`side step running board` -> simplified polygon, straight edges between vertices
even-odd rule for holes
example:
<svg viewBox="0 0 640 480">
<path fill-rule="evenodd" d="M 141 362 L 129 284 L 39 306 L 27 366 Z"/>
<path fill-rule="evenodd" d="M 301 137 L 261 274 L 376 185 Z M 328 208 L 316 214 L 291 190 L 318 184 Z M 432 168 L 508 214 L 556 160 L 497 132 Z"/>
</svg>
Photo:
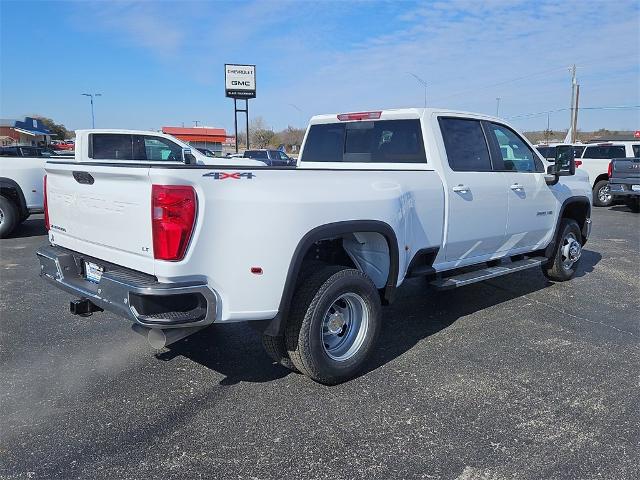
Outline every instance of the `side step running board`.
<svg viewBox="0 0 640 480">
<path fill-rule="evenodd" d="M 429 283 L 439 290 L 443 290 L 455 288 L 511 273 L 539 266 L 548 260 L 546 257 L 534 257 L 496 266 L 489 267 L 435 280 Z"/>
</svg>

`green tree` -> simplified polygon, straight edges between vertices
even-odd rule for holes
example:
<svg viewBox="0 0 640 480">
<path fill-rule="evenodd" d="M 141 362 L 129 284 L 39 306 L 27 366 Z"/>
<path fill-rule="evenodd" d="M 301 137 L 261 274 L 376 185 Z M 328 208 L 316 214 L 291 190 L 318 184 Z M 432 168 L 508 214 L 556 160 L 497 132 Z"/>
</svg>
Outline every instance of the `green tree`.
<svg viewBox="0 0 640 480">
<path fill-rule="evenodd" d="M 36 115 L 34 117 L 43 123 L 47 129 L 51 131 L 55 136 L 55 140 L 62 140 L 67 139 L 72 137 L 71 132 L 67 130 L 63 124 L 58 124 L 53 120 L 47 117 Z"/>
</svg>

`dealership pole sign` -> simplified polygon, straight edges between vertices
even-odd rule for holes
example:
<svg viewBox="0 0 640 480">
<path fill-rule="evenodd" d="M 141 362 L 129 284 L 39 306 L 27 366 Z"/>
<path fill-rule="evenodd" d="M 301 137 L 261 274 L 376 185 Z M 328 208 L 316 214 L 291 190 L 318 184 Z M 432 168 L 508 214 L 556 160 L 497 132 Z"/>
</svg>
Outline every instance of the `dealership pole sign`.
<svg viewBox="0 0 640 480">
<path fill-rule="evenodd" d="M 246 114 L 246 146 L 249 150 L 249 128 L 248 99 L 256 97 L 256 69 L 255 65 L 225 64 L 225 96 L 234 99 L 234 114 L 235 136 L 235 150 L 238 154 L 238 139 L 237 116 L 238 112 L 242 112 Z M 238 109 L 237 102 L 239 100 L 245 99 L 245 109 Z"/>
<path fill-rule="evenodd" d="M 256 98 L 256 78 L 255 65 L 247 65 L 225 64 L 225 91 L 227 97 L 237 99 Z"/>
</svg>

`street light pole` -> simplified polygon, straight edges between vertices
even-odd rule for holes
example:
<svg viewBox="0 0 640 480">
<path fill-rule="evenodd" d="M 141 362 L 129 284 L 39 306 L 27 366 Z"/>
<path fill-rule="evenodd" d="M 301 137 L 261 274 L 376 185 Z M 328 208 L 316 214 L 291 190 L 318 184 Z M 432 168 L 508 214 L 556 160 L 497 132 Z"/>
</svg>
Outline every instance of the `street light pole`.
<svg viewBox="0 0 640 480">
<path fill-rule="evenodd" d="M 90 97 L 91 110 L 92 120 L 92 128 L 95 129 L 95 125 L 94 106 L 94 97 L 102 96 L 102 94 L 100 93 L 95 93 L 91 94 L 87 93 L 84 93 L 81 95 Z"/>
<path fill-rule="evenodd" d="M 411 72 L 405 72 L 408 74 L 414 77 L 424 88 L 424 108 L 428 107 L 427 106 L 427 86 L 428 86 L 427 82 L 415 74 Z"/>
<path fill-rule="evenodd" d="M 497 97 L 496 100 L 496 117 L 500 116 L 499 115 L 500 102 L 501 98 L 499 97 Z"/>
</svg>

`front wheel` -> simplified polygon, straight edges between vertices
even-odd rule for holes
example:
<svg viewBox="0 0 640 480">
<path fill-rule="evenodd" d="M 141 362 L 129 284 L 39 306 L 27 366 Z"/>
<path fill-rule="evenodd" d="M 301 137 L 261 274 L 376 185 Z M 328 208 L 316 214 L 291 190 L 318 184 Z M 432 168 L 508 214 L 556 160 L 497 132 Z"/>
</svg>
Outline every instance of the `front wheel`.
<svg viewBox="0 0 640 480">
<path fill-rule="evenodd" d="M 542 266 L 543 274 L 548 278 L 554 281 L 566 281 L 572 278 L 575 273 L 582 253 L 581 232 L 578 224 L 575 220 L 563 218 L 561 222 L 559 230 L 560 234 L 557 240 L 552 256 L 547 263 Z"/>
<path fill-rule="evenodd" d="M 599 180 L 595 185 L 593 189 L 593 205 L 600 207 L 607 207 L 613 204 L 613 200 L 613 196 L 612 198 L 609 182 L 608 180 Z"/>
<path fill-rule="evenodd" d="M 330 385 L 337 384 L 350 379 L 359 373 L 373 350 L 381 322 L 381 306 L 378 291 L 370 279 L 363 273 L 357 270 L 339 266 L 328 266 L 316 272 L 301 283 L 295 295 L 285 333 L 285 341 L 290 358 L 297 369 L 319 383 Z"/>
</svg>

